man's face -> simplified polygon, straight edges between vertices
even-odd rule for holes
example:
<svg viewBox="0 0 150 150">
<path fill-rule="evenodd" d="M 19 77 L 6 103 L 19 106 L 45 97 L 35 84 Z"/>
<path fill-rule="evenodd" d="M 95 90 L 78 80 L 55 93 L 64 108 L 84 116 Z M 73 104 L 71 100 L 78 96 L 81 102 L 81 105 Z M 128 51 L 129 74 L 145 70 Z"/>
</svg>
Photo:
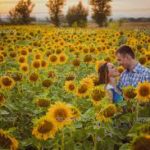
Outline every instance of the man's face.
<svg viewBox="0 0 150 150">
<path fill-rule="evenodd" d="M 128 68 L 129 60 L 127 55 L 122 55 L 119 53 L 117 53 L 117 60 L 119 64 L 120 65 L 124 67 L 126 70 Z"/>
</svg>

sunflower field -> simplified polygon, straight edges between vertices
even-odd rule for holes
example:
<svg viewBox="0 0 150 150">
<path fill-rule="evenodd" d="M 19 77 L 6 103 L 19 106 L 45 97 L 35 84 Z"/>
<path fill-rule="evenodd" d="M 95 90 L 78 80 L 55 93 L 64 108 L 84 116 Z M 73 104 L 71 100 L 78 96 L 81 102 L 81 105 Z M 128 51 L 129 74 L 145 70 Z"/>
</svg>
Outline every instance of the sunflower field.
<svg viewBox="0 0 150 150">
<path fill-rule="evenodd" d="M 56 28 L 45 25 L 30 25 L 28 26 L 0 26 L 0 150 L 67 150 L 148 150 L 150 146 L 150 82 L 140 83 L 137 88 L 127 87 L 123 89 L 124 101 L 119 104 L 113 104 L 106 92 L 103 85 L 99 85 L 98 74 L 98 68 L 104 61 L 111 62 L 116 65 L 120 73 L 125 70 L 117 64 L 115 53 L 116 49 L 124 43 L 132 47 L 139 62 L 150 69 L 150 30 L 119 30 L 107 28 L 106 29 Z"/>
</svg>

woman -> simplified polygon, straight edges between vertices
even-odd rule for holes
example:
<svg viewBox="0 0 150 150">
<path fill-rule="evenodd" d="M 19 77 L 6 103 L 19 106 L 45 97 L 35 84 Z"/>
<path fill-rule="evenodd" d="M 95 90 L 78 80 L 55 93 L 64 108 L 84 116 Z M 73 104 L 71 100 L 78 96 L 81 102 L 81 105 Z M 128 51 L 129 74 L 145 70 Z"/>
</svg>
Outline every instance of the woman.
<svg viewBox="0 0 150 150">
<path fill-rule="evenodd" d="M 112 63 L 103 63 L 105 64 L 101 65 L 98 71 L 99 77 L 99 82 L 100 84 L 104 84 L 106 85 L 105 87 L 109 94 L 113 102 L 114 103 L 118 103 L 124 100 L 123 99 L 123 98 L 120 91 L 117 89 L 116 84 L 116 77 L 120 76 L 119 75 L 119 72 L 118 71 L 114 66 Z"/>
</svg>

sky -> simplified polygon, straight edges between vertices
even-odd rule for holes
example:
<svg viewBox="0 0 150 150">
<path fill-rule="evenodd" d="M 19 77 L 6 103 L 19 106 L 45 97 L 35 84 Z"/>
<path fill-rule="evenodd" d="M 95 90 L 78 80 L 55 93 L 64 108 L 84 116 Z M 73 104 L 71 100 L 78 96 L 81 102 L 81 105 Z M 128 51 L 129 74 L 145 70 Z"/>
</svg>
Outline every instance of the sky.
<svg viewBox="0 0 150 150">
<path fill-rule="evenodd" d="M 112 0 L 112 2 L 110 3 L 112 7 L 112 13 L 111 17 L 114 18 L 131 17 L 150 17 L 150 0 Z M 35 3 L 35 6 L 31 15 L 37 18 L 44 18 L 48 17 L 48 10 L 45 4 L 46 4 L 48 0 L 32 0 L 33 3 Z M 7 17 L 8 15 L 9 10 L 11 10 L 17 4 L 18 0 L 0 0 L 0 16 L 3 18 Z M 64 12 L 65 14 L 70 6 L 75 5 L 80 1 L 82 1 L 85 7 L 87 7 L 89 10 L 91 16 L 91 8 L 89 4 L 89 0 L 66 0 L 66 2 L 64 8 Z"/>
</svg>

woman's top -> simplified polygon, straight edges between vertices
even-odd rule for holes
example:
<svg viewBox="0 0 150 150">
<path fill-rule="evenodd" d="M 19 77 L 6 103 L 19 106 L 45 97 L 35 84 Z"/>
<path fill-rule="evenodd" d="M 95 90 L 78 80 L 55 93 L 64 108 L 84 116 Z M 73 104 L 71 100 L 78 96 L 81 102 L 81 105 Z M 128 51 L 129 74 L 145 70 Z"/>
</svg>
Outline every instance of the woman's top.
<svg viewBox="0 0 150 150">
<path fill-rule="evenodd" d="M 113 103 L 118 103 L 122 101 L 123 101 L 123 97 L 122 97 L 121 93 L 118 93 L 120 92 L 116 90 L 112 85 L 108 84 L 106 87 L 106 89 L 112 93 L 112 97 Z"/>
</svg>

